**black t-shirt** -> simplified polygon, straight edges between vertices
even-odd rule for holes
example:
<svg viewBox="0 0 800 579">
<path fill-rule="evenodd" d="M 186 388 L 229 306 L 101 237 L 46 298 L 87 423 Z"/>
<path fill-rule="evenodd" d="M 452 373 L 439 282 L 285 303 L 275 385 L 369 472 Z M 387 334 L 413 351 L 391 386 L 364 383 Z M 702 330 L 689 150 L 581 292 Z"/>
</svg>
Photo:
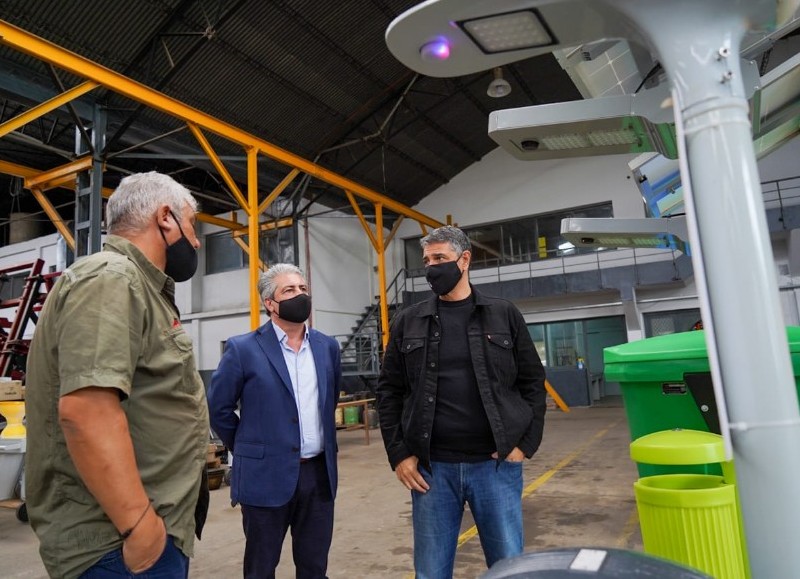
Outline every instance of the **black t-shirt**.
<svg viewBox="0 0 800 579">
<path fill-rule="evenodd" d="M 431 442 L 431 460 L 443 462 L 475 462 L 489 459 L 496 448 L 491 428 L 482 401 L 473 369 L 468 337 L 468 324 L 474 305 L 473 296 L 456 302 L 438 301 L 438 311 L 442 334 L 439 349 L 437 394 Z"/>
</svg>

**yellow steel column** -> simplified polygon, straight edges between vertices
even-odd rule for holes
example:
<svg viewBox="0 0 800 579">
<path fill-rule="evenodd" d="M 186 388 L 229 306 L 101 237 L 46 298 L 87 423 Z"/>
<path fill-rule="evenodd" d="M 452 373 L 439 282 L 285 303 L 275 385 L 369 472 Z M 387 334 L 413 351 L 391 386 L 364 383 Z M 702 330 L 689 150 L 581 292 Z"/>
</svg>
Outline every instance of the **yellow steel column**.
<svg viewBox="0 0 800 579">
<path fill-rule="evenodd" d="M 380 204 L 375 204 L 376 234 L 376 248 L 378 260 L 378 274 L 381 317 L 382 344 L 385 351 L 389 338 L 388 307 L 388 300 L 386 288 L 385 261 L 385 254 L 383 228 L 383 206 Z"/>
<path fill-rule="evenodd" d="M 258 198 L 258 174 L 257 169 L 258 149 L 251 147 L 247 149 L 248 197 L 248 239 L 249 250 L 248 255 L 249 261 L 250 301 L 250 313 L 251 329 L 255 330 L 260 324 L 261 299 L 257 287 L 260 272 L 259 263 L 259 231 Z"/>
</svg>

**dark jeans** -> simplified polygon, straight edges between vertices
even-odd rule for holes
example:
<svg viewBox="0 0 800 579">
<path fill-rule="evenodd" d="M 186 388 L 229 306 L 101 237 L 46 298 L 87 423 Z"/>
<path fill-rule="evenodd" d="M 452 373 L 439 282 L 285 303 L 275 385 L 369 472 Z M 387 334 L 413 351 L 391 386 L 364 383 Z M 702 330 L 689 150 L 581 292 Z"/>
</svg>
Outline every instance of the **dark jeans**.
<svg viewBox="0 0 800 579">
<path fill-rule="evenodd" d="M 81 574 L 80 579 L 117 579 L 123 577 L 127 578 L 162 579 L 184 579 L 188 578 L 189 560 L 175 545 L 172 537 L 168 536 L 164 552 L 152 567 L 142 573 L 136 574 L 127 569 L 124 563 L 121 548 L 110 552 L 105 555 L 94 565 Z"/>
<path fill-rule="evenodd" d="M 279 507 L 259 507 L 242 504 L 243 525 L 246 541 L 244 560 L 244 578 L 249 579 L 274 579 L 276 568 L 279 562 L 283 543 L 287 530 L 291 527 L 293 557 L 297 579 L 324 579 L 326 575 L 329 550 L 332 538 L 334 517 L 334 503 L 331 493 L 324 456 L 301 464 L 299 478 L 295 494 L 287 504 Z"/>
<path fill-rule="evenodd" d="M 465 504 L 469 504 L 477 529 L 488 568 L 500 559 L 520 555 L 523 549 L 522 496 L 522 463 L 514 462 L 489 460 L 475 463 L 453 463 L 431 462 L 432 474 L 424 469 L 419 470 L 430 487 L 426 493 L 412 492 L 412 515 L 414 538 L 414 565 L 417 579 L 452 579 L 458 538 Z"/>
</svg>

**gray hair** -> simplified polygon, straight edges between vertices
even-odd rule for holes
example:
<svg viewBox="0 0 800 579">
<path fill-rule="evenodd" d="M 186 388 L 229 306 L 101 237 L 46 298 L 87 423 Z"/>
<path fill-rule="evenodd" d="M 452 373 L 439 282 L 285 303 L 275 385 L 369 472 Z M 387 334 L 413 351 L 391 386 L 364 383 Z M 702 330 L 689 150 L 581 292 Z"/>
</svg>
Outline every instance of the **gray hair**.
<svg viewBox="0 0 800 579">
<path fill-rule="evenodd" d="M 450 225 L 446 225 L 433 230 L 419 241 L 423 249 L 429 244 L 438 243 L 449 243 L 454 251 L 459 255 L 465 251 L 471 251 L 471 244 L 469 239 L 465 233 L 459 228 Z"/>
<path fill-rule="evenodd" d="M 177 182 L 169 176 L 152 171 L 147 173 L 132 174 L 123 178 L 113 194 L 109 199 L 106 208 L 106 225 L 109 233 L 124 231 L 139 231 L 145 229 L 160 205 L 166 204 L 171 208 L 177 219 L 181 219 L 181 213 L 184 205 L 188 205 L 192 211 L 197 211 L 198 204 L 187 188 Z"/>
<path fill-rule="evenodd" d="M 270 266 L 268 270 L 260 274 L 258 285 L 258 290 L 261 297 L 262 301 L 268 298 L 273 299 L 277 286 L 277 281 L 278 276 L 286 274 L 298 274 L 305 280 L 305 276 L 302 270 L 293 264 L 287 263 L 279 263 Z"/>
</svg>

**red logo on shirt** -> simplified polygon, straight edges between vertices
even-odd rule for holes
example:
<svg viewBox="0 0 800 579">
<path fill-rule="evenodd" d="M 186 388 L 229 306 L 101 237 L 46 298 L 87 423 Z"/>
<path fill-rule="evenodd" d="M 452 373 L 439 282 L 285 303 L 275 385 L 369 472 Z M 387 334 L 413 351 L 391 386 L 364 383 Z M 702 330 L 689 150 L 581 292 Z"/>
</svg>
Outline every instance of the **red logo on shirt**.
<svg viewBox="0 0 800 579">
<path fill-rule="evenodd" d="M 176 318 L 174 318 L 173 321 L 172 326 L 173 328 L 177 328 L 181 327 L 181 325 L 180 321 Z"/>
</svg>

